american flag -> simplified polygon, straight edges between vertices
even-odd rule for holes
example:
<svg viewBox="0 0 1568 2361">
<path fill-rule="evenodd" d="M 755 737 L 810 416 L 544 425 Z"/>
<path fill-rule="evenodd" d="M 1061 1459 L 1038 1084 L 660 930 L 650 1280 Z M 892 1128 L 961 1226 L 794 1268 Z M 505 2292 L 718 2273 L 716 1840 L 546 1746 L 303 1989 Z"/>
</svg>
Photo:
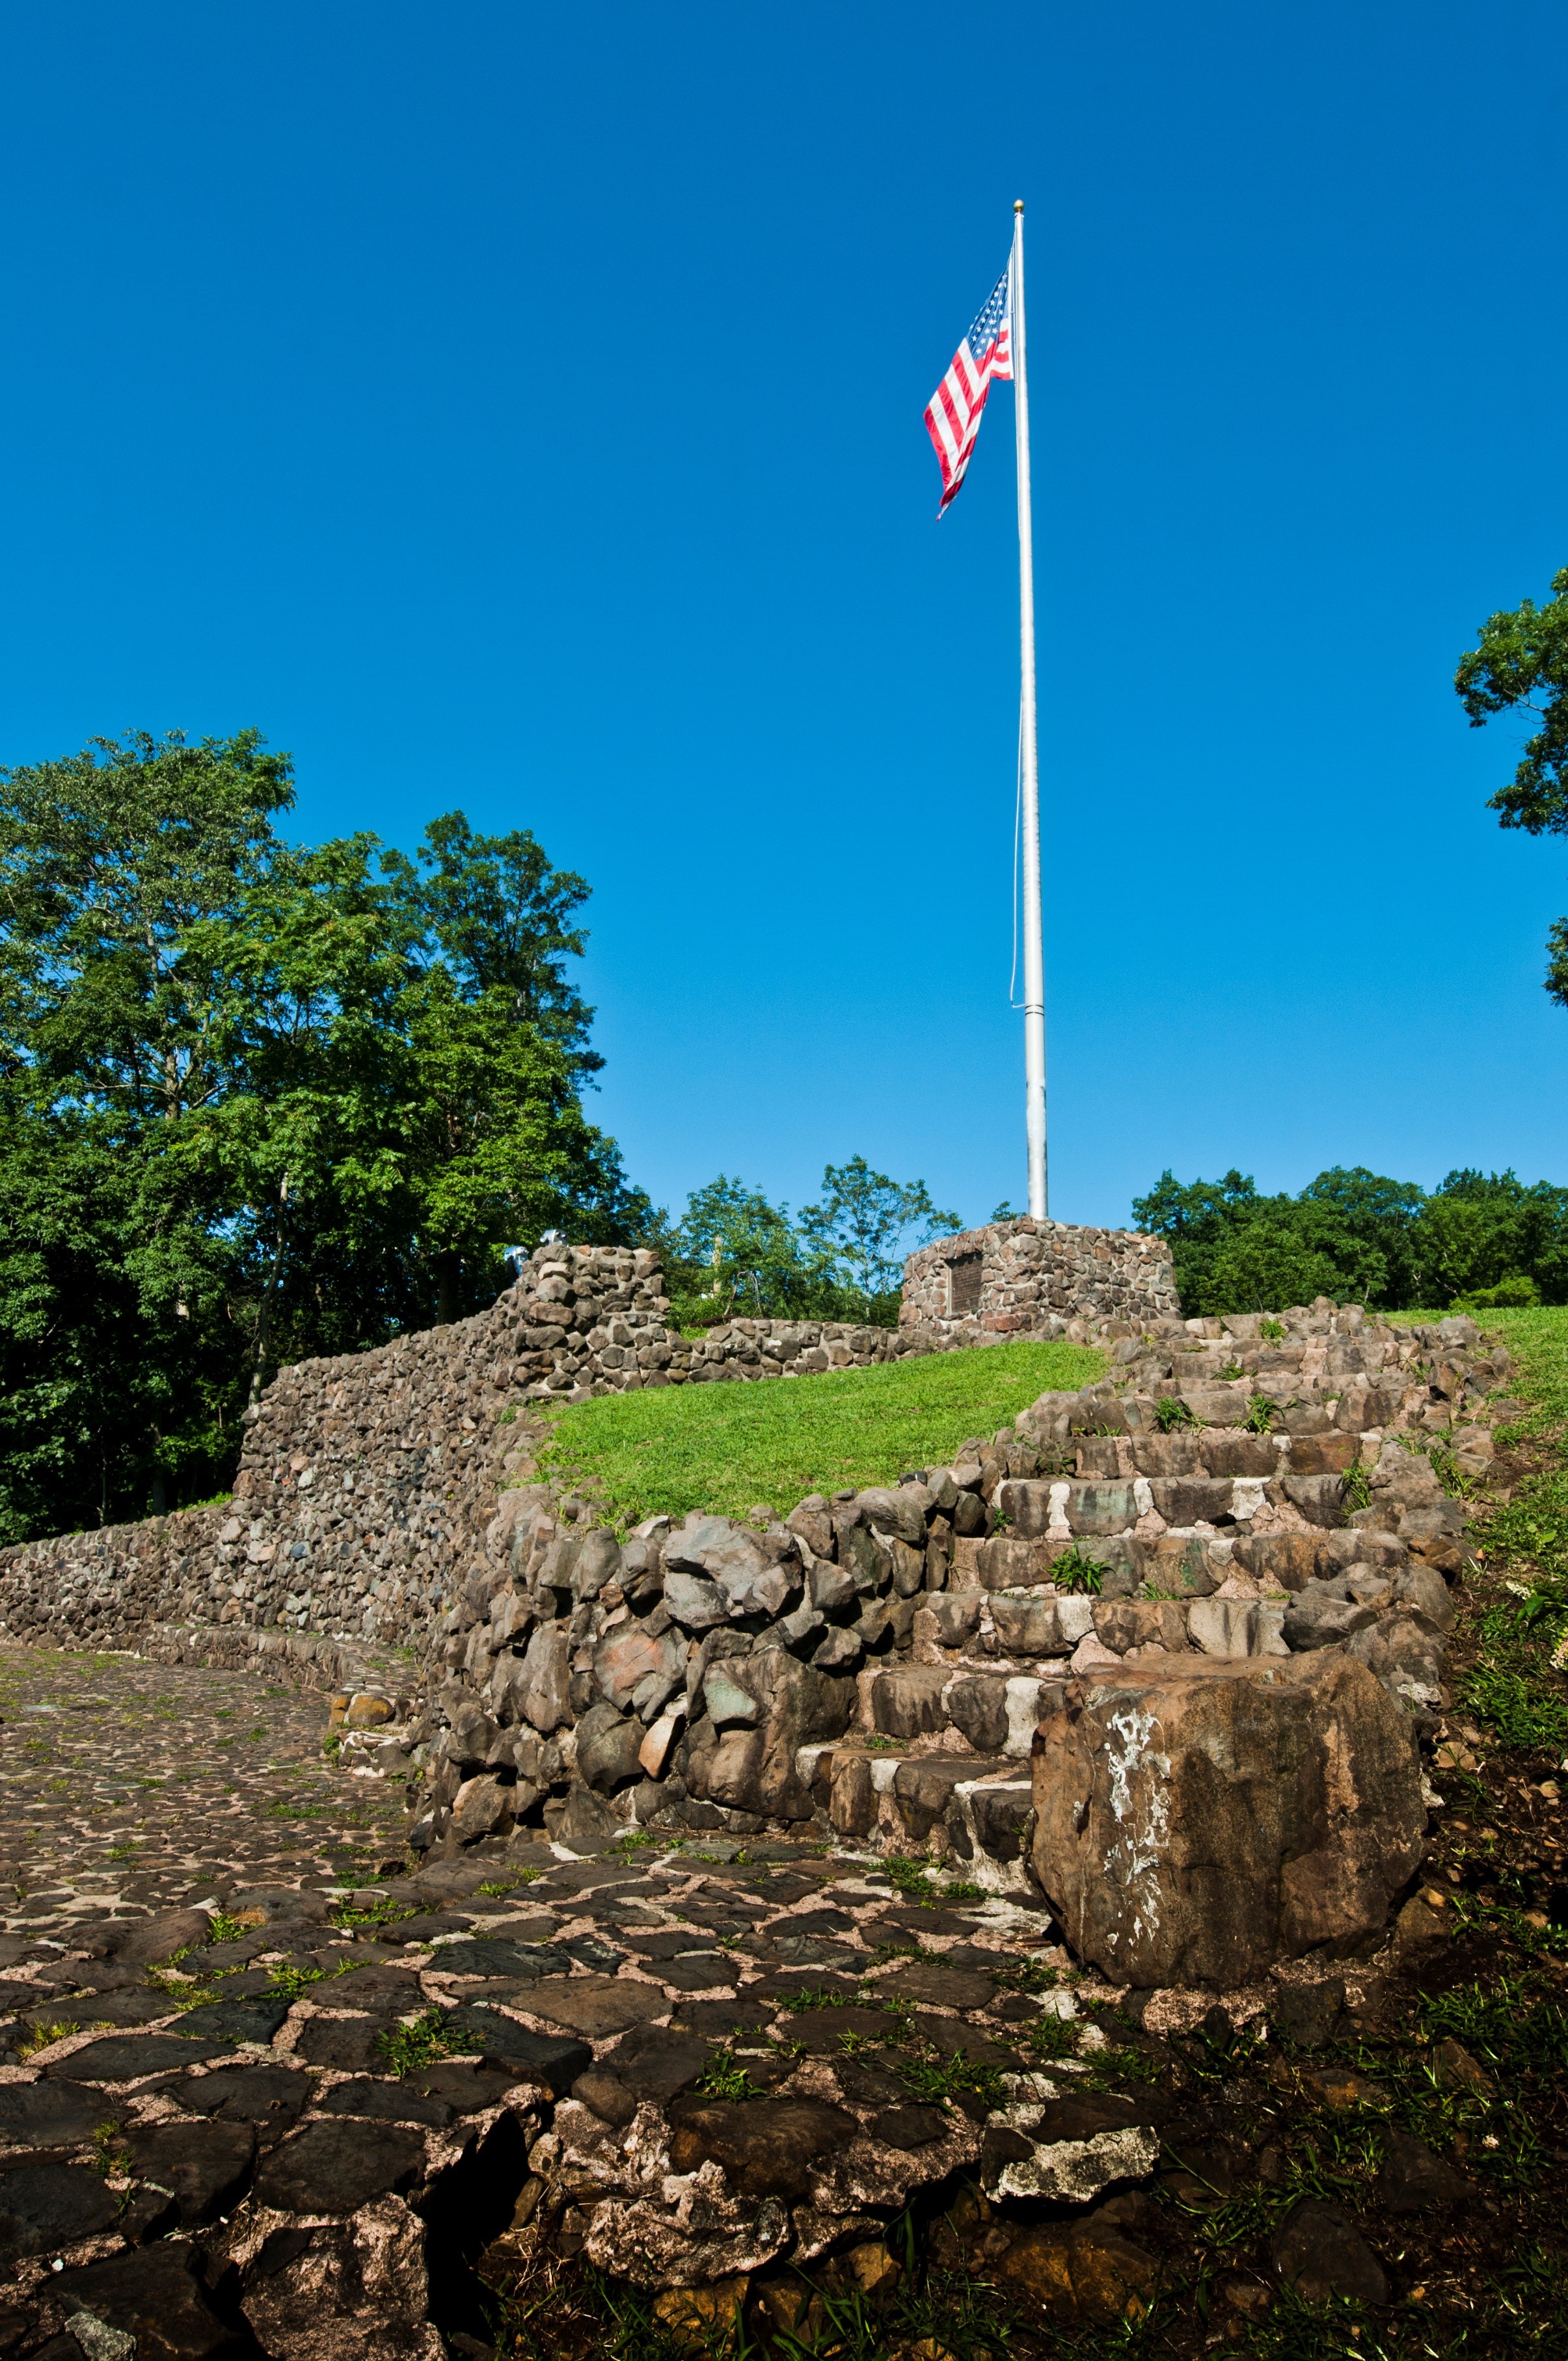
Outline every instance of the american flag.
<svg viewBox="0 0 1568 2361">
<path fill-rule="evenodd" d="M 959 490 L 971 456 L 992 378 L 1012 378 L 1010 269 L 1005 271 L 963 339 L 948 371 L 925 412 L 925 422 L 941 468 L 943 490 L 938 514 L 944 513 Z"/>
</svg>

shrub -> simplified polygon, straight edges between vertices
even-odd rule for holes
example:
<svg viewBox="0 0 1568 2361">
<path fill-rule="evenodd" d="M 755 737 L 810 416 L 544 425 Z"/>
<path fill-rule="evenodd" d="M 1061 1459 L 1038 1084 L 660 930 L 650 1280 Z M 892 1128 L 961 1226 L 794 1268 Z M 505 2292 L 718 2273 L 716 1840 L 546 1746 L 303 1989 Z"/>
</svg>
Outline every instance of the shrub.
<svg viewBox="0 0 1568 2361">
<path fill-rule="evenodd" d="M 1527 1276 L 1515 1274 L 1490 1287 L 1475 1289 L 1453 1298 L 1450 1310 L 1470 1313 L 1497 1309 L 1538 1309 L 1541 1300 L 1540 1290 L 1534 1280 Z"/>
</svg>

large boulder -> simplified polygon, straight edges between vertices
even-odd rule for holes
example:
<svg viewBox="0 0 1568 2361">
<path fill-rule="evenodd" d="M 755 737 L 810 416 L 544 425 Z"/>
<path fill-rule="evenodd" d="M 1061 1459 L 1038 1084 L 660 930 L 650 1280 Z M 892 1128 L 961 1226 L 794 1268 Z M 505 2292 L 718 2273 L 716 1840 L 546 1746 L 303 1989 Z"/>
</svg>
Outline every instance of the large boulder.
<svg viewBox="0 0 1568 2361">
<path fill-rule="evenodd" d="M 1263 1973 L 1277 1960 L 1376 1929 L 1420 1860 L 1426 1819 L 1410 1720 L 1366 1666 L 1335 1650 L 1292 1658 L 1170 1659 L 1091 1672 L 1069 1685 L 1063 1708 L 1042 1722 L 1034 1740 L 1035 1869 L 1073 1948 L 1113 1980 L 1139 1986 L 1193 1984 L 1234 1988 Z"/>
<path fill-rule="evenodd" d="M 823 1672 L 802 1664 L 781 1648 L 769 1648 L 747 1658 L 726 1660 L 721 1667 L 731 1725 L 719 1733 L 710 1720 L 704 1725 L 711 1737 L 693 1746 L 685 1775 L 689 1792 L 700 1800 L 768 1817 L 800 1819 L 811 1817 L 812 1798 L 795 1766 L 801 1746 L 839 1737 L 850 1724 L 856 1698 L 852 1676 Z M 749 1725 L 740 1722 L 740 1711 L 749 1699 L 757 1718 Z"/>
<path fill-rule="evenodd" d="M 729 1617 L 761 1616 L 772 1620 L 785 1611 L 799 1595 L 803 1575 L 792 1538 L 784 1550 L 769 1550 L 756 1534 L 723 1517 L 693 1515 L 667 1538 L 664 1546 L 665 1565 L 673 1572 L 702 1577 L 718 1587 Z M 671 1598 L 671 1612 L 683 1620 L 690 1620 Z"/>
</svg>

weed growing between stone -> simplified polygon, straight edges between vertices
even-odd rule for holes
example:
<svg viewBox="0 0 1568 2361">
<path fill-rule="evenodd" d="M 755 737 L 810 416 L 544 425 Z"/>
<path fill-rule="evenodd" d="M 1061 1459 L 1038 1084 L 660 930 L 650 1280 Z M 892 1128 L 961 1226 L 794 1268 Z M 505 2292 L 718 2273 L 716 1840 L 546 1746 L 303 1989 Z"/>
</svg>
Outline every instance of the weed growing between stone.
<svg viewBox="0 0 1568 2361">
<path fill-rule="evenodd" d="M 118 2120 L 109 2120 L 96 2126 L 92 2136 L 92 2159 L 93 2169 L 106 2179 L 127 2177 L 134 2169 L 134 2156 L 122 2138 L 122 2127 Z"/>
<path fill-rule="evenodd" d="M 377 2046 L 390 2072 L 401 2077 L 458 2052 L 463 2045 L 463 2037 L 449 2032 L 445 2016 L 441 2010 L 433 2008 L 425 2010 L 414 2023 L 391 2026 L 380 2036 Z"/>
<path fill-rule="evenodd" d="M 378 1896 L 365 1905 L 340 1905 L 330 1913 L 334 1924 L 345 1932 L 393 1925 L 415 1915 L 411 1905 Z"/>
<path fill-rule="evenodd" d="M 82 2029 L 79 2022 L 66 2021 L 36 2023 L 16 2043 L 16 2056 L 25 2062 L 31 2057 L 56 2042 L 77 2033 Z"/>
<path fill-rule="evenodd" d="M 754 2083 L 746 2069 L 727 2048 L 716 2052 L 710 2064 L 696 2083 L 695 2088 L 704 2096 L 729 2102 L 742 2102 L 766 2097 L 766 2089 Z"/>
<path fill-rule="evenodd" d="M 1052 1567 L 1053 1581 L 1058 1590 L 1069 1593 L 1097 1596 L 1101 1594 L 1105 1568 L 1075 1541 L 1055 1562 Z"/>
<path fill-rule="evenodd" d="M 231 1914 L 219 1908 L 212 1914 L 209 1941 L 215 1946 L 229 1943 L 242 1938 L 259 1920 L 259 1913 Z"/>
<path fill-rule="evenodd" d="M 291 2004 L 302 1996 L 311 1986 L 324 1980 L 325 1971 L 313 1968 L 303 1968 L 290 1964 L 280 1964 L 269 1971 L 269 1987 L 277 1995 Z"/>
</svg>

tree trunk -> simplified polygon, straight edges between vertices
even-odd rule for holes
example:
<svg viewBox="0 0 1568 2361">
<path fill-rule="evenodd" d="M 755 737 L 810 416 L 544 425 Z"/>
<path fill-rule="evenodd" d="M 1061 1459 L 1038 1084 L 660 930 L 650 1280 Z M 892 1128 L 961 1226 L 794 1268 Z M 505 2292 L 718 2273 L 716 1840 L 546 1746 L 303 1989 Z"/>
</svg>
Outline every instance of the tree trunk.
<svg viewBox="0 0 1568 2361">
<path fill-rule="evenodd" d="M 436 1324 L 440 1326 L 453 1324 L 457 1317 L 460 1259 L 455 1253 L 443 1253 L 433 1257 L 437 1292 Z"/>
</svg>

